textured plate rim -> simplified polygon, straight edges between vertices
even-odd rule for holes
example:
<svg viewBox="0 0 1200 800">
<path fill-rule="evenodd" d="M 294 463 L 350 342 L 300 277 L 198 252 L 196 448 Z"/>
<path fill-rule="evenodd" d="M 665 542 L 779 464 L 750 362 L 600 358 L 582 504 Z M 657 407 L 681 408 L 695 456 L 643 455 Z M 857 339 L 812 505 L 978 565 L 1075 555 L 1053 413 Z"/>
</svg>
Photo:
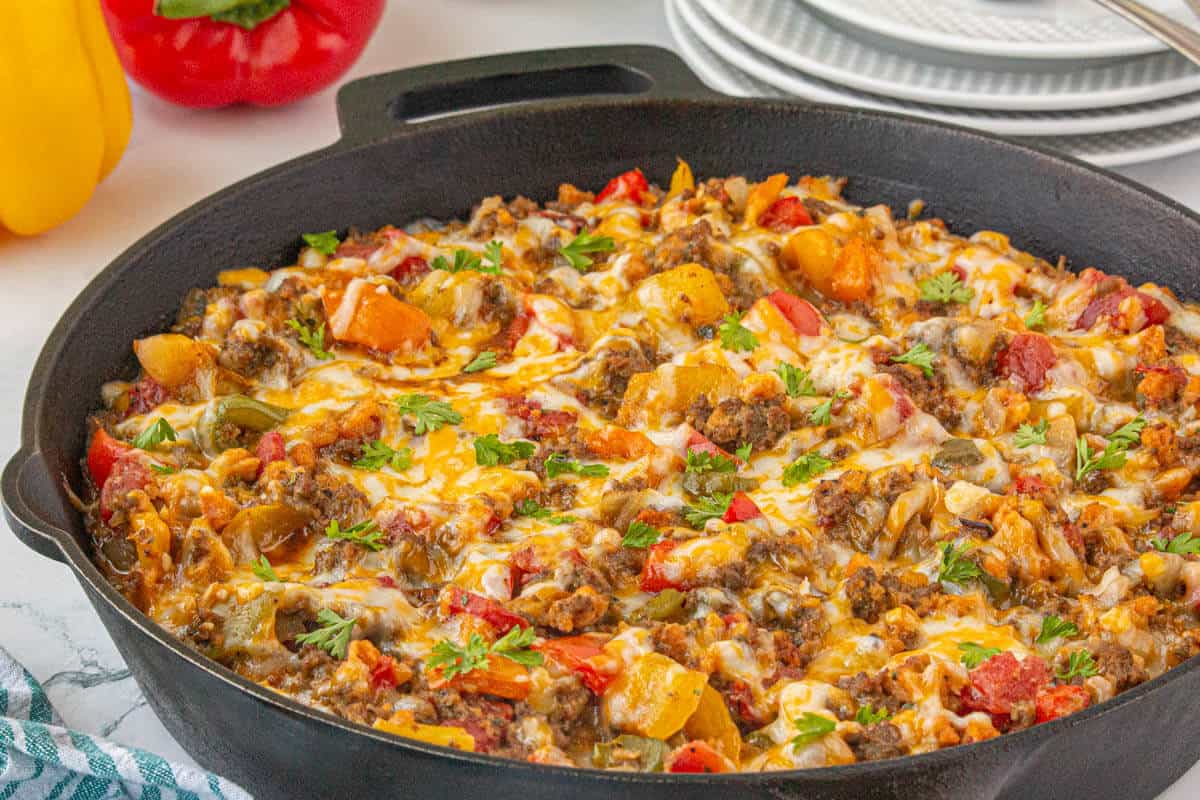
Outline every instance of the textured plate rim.
<svg viewBox="0 0 1200 800">
<path fill-rule="evenodd" d="M 725 7 L 722 0 L 696 0 L 715 21 L 750 47 L 782 63 L 830 82 L 842 84 L 865 92 L 923 103 L 1000 111 L 1063 111 L 1136 104 L 1167 98 L 1200 90 L 1200 72 L 1184 77 L 1145 86 L 1086 93 L 984 95 L 953 90 L 913 89 L 905 84 L 866 77 L 809 57 L 776 43 Z M 812 15 L 811 11 L 797 7 L 797 13 Z M 881 52 L 860 41 L 859 46 Z M 844 36 L 848 34 L 834 30 L 837 35 Z M 819 24 L 828 25 L 818 19 Z"/>
</svg>

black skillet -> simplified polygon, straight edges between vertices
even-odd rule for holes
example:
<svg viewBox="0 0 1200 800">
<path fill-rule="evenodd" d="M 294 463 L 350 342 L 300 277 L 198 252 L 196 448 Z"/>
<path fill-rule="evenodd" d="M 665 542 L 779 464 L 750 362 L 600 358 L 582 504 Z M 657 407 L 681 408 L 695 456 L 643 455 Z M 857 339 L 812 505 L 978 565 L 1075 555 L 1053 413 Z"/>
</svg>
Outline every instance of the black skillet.
<svg viewBox="0 0 1200 800">
<path fill-rule="evenodd" d="M 1200 249 L 1200 218 L 1160 195 L 1074 160 L 969 130 L 886 114 L 785 102 L 732 99 L 711 93 L 668 50 L 629 46 L 546 51 L 481 58 L 401 71 L 351 82 L 337 96 L 343 138 L 335 145 L 263 172 L 194 205 L 137 242 L 94 279 L 56 325 L 33 371 L 24 406 L 21 447 L 2 473 L 3 510 L 17 536 L 37 552 L 70 565 L 151 704 L 170 732 L 202 765 L 242 784 L 261 798 L 667 798 L 947 799 L 980 798 L 1153 798 L 1200 758 L 1200 660 L 1195 659 L 1111 701 L 1073 716 L 985 742 L 902 759 L 804 771 L 710 776 L 635 775 L 548 767 L 448 750 L 372 731 L 281 697 L 184 647 L 121 598 L 90 563 L 88 535 L 63 486 L 79 486 L 86 417 L 96 406 L 102 382 L 134 376 L 131 340 L 164 329 L 188 288 L 212 284 L 219 269 L 251 263 L 269 266 L 291 263 L 299 231 L 375 227 L 422 217 L 461 217 L 485 194 L 551 198 L 562 180 L 593 188 L 635 165 L 663 184 L 682 155 L 700 176 L 778 172 L 847 175 L 851 200 L 902 207 L 920 197 L 958 233 L 988 228 L 1009 233 L 1015 245 L 1051 259 L 1065 253 L 1075 266 L 1096 265 L 1139 282 L 1153 279 L 1195 299 Z M 529 102 L 421 122 L 414 119 L 457 109 Z"/>
</svg>

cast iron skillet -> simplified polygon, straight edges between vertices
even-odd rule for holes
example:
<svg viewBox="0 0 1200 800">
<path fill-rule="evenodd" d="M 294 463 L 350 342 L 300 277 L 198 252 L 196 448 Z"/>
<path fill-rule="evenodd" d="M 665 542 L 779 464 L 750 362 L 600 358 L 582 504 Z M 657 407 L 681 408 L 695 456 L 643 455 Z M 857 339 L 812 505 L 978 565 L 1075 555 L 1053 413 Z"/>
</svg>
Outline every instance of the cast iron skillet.
<svg viewBox="0 0 1200 800">
<path fill-rule="evenodd" d="M 958 233 L 990 228 L 1009 233 L 1016 245 L 1052 259 L 1064 253 L 1078 266 L 1097 265 L 1138 282 L 1153 279 L 1195 299 L 1200 245 L 1200 218 L 1162 196 L 1073 160 L 979 133 L 898 116 L 797 103 L 736 100 L 711 94 L 669 51 L 646 47 L 607 47 L 510 54 L 401 71 L 351 82 L 337 96 L 343 138 L 332 146 L 249 178 L 195 205 L 140 240 L 96 277 L 60 319 L 38 359 L 26 394 L 20 451 L 8 463 L 1 482 L 5 514 L 18 537 L 37 552 L 70 565 L 163 724 L 202 765 L 244 785 L 259 797 L 584 798 L 897 798 L 1114 798 L 1152 798 L 1200 758 L 1200 716 L 1191 705 L 1200 692 L 1200 658 L 1086 712 L 989 741 L 903 759 L 805 771 L 711 776 L 634 775 L 548 767 L 449 750 L 376 732 L 288 700 L 183 647 L 115 592 L 89 560 L 89 536 L 68 501 L 63 481 L 78 488 L 86 421 L 104 381 L 134 376 L 131 340 L 164 329 L 188 288 L 213 284 L 218 270 L 238 264 L 281 265 L 295 255 L 298 232 L 355 226 L 367 229 L 424 216 L 461 217 L 485 194 L 552 198 L 561 180 L 592 188 L 634 165 L 664 184 L 680 154 L 700 176 L 826 173 L 849 176 L 849 197 L 901 207 L 919 196 Z M 413 124 L 412 119 L 456 109 L 521 101 L 537 102 Z"/>
</svg>

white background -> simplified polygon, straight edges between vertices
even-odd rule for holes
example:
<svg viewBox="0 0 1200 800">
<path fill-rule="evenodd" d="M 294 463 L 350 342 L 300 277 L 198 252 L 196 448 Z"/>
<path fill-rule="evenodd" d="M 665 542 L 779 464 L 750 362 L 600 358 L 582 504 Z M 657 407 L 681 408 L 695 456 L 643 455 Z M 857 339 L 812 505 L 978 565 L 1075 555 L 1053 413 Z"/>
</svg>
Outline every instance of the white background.
<svg viewBox="0 0 1200 800">
<path fill-rule="evenodd" d="M 179 109 L 136 91 L 133 140 L 120 166 L 101 186 L 84 212 L 63 226 L 38 238 L 19 240 L 0 231 L 0 460 L 17 450 L 20 405 L 33 361 L 53 323 L 90 278 L 134 240 L 178 211 L 226 185 L 279 162 L 329 144 L 338 138 L 332 89 L 288 108 L 273 110 L 240 109 L 200 112 Z M 171 759 L 188 760 L 150 712 L 68 569 L 30 552 L 0 527 L 0 643 L 47 684 L 52 700 L 69 726 L 155 751 Z M 351 77 L 453 58 L 555 46 L 609 43 L 647 43 L 672 46 L 658 0 L 392 0 L 382 25 Z M 1195 208 L 1200 205 L 1200 154 L 1125 169 L 1121 172 Z M 1195 768 L 1162 798 L 1176 800 L 1200 796 L 1200 768 Z M 155 292 L 152 279 L 144 291 Z"/>
</svg>

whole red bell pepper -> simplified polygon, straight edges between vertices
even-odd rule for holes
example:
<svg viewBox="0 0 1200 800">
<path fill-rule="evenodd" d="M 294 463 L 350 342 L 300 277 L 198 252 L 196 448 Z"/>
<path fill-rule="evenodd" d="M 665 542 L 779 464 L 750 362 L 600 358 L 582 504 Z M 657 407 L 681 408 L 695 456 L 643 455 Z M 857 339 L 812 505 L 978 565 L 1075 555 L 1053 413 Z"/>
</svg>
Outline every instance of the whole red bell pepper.
<svg viewBox="0 0 1200 800">
<path fill-rule="evenodd" d="M 331 85 L 358 59 L 379 22 L 387 0 L 102 0 L 104 13 L 119 56 L 128 74 L 140 85 L 164 99 L 187 107 L 208 108 L 244 103 L 274 107 L 301 99 Z"/>
</svg>

